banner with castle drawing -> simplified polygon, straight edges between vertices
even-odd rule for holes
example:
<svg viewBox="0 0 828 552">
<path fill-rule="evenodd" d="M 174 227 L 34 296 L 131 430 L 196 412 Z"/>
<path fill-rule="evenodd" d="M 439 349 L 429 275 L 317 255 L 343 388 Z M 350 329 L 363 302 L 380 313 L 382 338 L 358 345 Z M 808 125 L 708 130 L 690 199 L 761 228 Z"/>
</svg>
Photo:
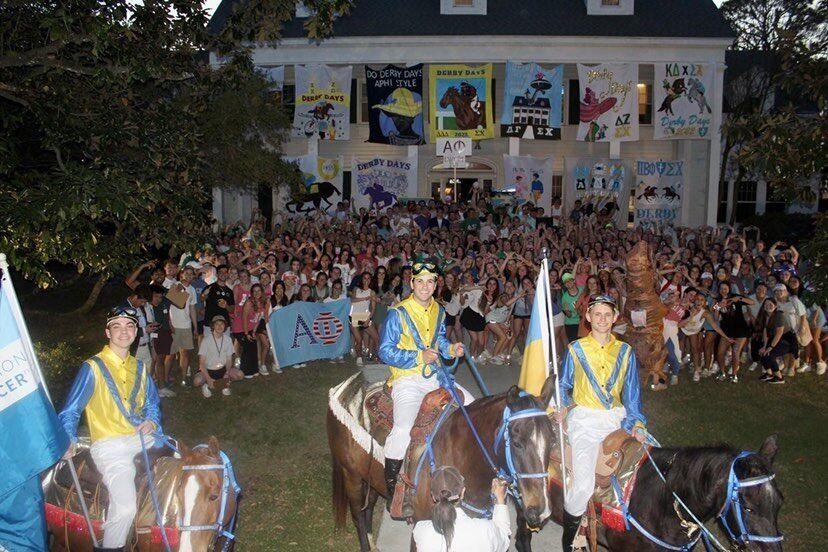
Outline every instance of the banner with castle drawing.
<svg viewBox="0 0 828 552">
<path fill-rule="evenodd" d="M 638 99 L 638 66 L 634 63 L 622 63 L 620 64 L 602 64 L 591 66 L 578 64 L 578 71 L 580 91 L 580 122 L 577 136 L 577 140 L 590 142 L 635 141 L 639 140 Z"/>
<path fill-rule="evenodd" d="M 631 171 L 627 163 L 622 160 L 612 160 L 604 158 L 588 158 L 565 158 L 565 177 L 563 199 L 566 214 L 571 213 L 576 201 L 580 200 L 582 206 L 586 207 L 588 212 L 600 212 L 604 207 L 616 209 L 614 219 L 615 223 L 620 227 L 625 227 L 628 220 L 630 185 L 629 180 Z"/>
<path fill-rule="evenodd" d="M 355 208 L 365 207 L 371 210 L 382 210 L 397 202 L 399 198 L 408 197 L 416 197 L 418 193 L 418 175 L 417 157 L 398 158 L 392 157 L 379 156 L 369 159 L 362 159 L 354 158 L 352 165 L 353 182 L 352 187 L 352 203 Z"/>
<path fill-rule="evenodd" d="M 653 119 L 654 139 L 710 139 L 710 129 L 712 118 L 712 95 L 714 68 L 712 64 L 698 64 L 682 62 L 656 63 L 654 67 L 654 106 L 657 106 Z"/>
<path fill-rule="evenodd" d="M 429 65 L 430 91 L 430 140 L 435 143 L 438 138 L 467 137 L 476 140 L 492 138 L 494 134 L 492 95 L 492 64 L 473 66 L 455 64 L 453 65 Z"/>
<path fill-rule="evenodd" d="M 273 205 L 279 211 L 282 207 L 289 213 L 311 212 L 320 209 L 327 212 L 334 212 L 337 202 L 342 201 L 343 177 L 343 157 L 321 157 L 314 155 L 307 155 L 297 157 L 282 157 L 285 161 L 295 163 L 300 170 L 304 191 L 300 197 L 287 198 L 285 206 Z"/>
<path fill-rule="evenodd" d="M 506 67 L 506 75 L 501 116 L 501 136 L 529 139 L 538 139 L 555 140 L 560 139 L 561 116 L 563 95 L 562 86 L 563 65 L 558 65 L 547 70 L 536 63 L 520 63 L 508 61 Z"/>
<path fill-rule="evenodd" d="M 424 144 L 424 131 L 422 101 L 423 63 L 408 67 L 395 66 L 390 64 L 380 69 L 365 67 L 369 130 L 368 142 L 405 146 Z"/>
<path fill-rule="evenodd" d="M 309 138 L 316 137 L 321 140 L 350 140 L 350 102 L 352 71 L 352 66 L 334 68 L 326 65 L 295 65 L 295 105 L 292 136 Z"/>
<path fill-rule="evenodd" d="M 637 160 L 635 167 L 635 225 L 648 224 L 676 223 L 680 221 L 683 197 L 684 161 L 667 161 Z"/>
</svg>

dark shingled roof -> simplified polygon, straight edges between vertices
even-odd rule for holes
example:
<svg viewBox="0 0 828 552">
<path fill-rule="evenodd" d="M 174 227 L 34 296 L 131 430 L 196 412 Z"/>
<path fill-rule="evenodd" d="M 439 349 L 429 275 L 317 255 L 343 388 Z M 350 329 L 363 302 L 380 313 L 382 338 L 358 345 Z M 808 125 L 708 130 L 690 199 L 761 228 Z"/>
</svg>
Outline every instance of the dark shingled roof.
<svg viewBox="0 0 828 552">
<path fill-rule="evenodd" d="M 354 7 L 349 15 L 336 20 L 333 32 L 334 37 L 403 36 L 502 35 L 535 36 L 658 37 L 715 38 L 731 38 L 735 35 L 711 0 L 635 0 L 635 16 L 587 16 L 584 0 L 487 0 L 487 15 L 440 15 L 440 0 L 354 0 Z M 223 28 L 234 9 L 242 9 L 246 0 L 222 0 L 210 21 L 209 28 L 214 33 Z M 283 37 L 290 38 L 306 36 L 303 27 L 304 20 L 295 18 L 283 26 Z"/>
</svg>

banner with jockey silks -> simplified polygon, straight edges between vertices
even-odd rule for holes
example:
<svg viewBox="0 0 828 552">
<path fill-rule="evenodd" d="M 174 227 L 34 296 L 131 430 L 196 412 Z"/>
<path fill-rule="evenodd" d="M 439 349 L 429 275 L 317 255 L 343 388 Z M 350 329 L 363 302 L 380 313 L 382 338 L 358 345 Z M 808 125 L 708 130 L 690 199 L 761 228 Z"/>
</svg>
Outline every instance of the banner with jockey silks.
<svg viewBox="0 0 828 552">
<path fill-rule="evenodd" d="M 680 222 L 683 197 L 684 161 L 665 161 L 637 160 L 635 166 L 635 214 L 634 221 L 635 225 L 655 223 L 676 223 Z"/>
<path fill-rule="evenodd" d="M 281 367 L 317 360 L 342 357 L 350 351 L 351 343 L 349 320 L 351 303 L 349 299 L 345 298 L 327 303 L 320 303 L 297 301 L 272 313 L 267 326 L 273 352 Z"/>
<path fill-rule="evenodd" d="M 714 69 L 712 64 L 701 64 L 682 62 L 664 62 L 654 64 L 654 105 L 656 110 L 653 117 L 654 139 L 670 139 L 695 138 L 710 139 L 710 127 L 712 119 L 713 83 Z"/>
<path fill-rule="evenodd" d="M 504 154 L 504 191 L 514 191 L 520 202 L 531 202 L 537 206 L 543 207 L 547 216 L 551 211 L 553 166 L 553 161 L 551 157 L 538 158 L 530 156 L 512 156 Z"/>
<path fill-rule="evenodd" d="M 292 136 L 308 138 L 317 137 L 321 140 L 350 140 L 350 102 L 352 71 L 352 66 L 334 68 L 326 65 L 295 65 L 295 105 Z"/>
<path fill-rule="evenodd" d="M 436 142 L 437 138 L 467 137 L 476 140 L 492 138 L 494 134 L 492 95 L 492 63 L 479 66 L 456 65 L 429 65 L 431 142 Z"/>
<path fill-rule="evenodd" d="M 362 159 L 354 158 L 352 165 L 352 181 L 351 198 L 353 206 L 358 209 L 364 207 L 373 210 L 382 210 L 397 202 L 402 197 L 416 197 L 418 192 L 418 183 L 417 176 L 418 170 L 417 157 L 396 158 L 390 157 L 378 156 L 370 159 Z"/>
<path fill-rule="evenodd" d="M 505 86 L 501 110 L 501 136 L 534 139 L 556 140 L 561 138 L 560 132 L 563 94 L 562 83 L 563 65 L 558 65 L 551 68 L 545 68 L 536 63 L 519 63 L 509 61 L 506 66 Z"/>
<path fill-rule="evenodd" d="M 284 161 L 296 163 L 301 173 L 305 191 L 300 197 L 290 198 L 284 207 L 289 212 L 308 212 L 318 209 L 331 212 L 335 210 L 337 202 L 342 201 L 343 181 L 343 157 L 321 157 L 313 155 L 306 155 L 297 157 L 284 157 Z"/>
<path fill-rule="evenodd" d="M 369 119 L 369 142 L 403 146 L 425 144 L 422 103 L 423 64 L 404 67 L 389 64 L 381 69 L 365 68 L 368 113 Z"/>
<path fill-rule="evenodd" d="M 638 66 L 634 63 L 620 63 L 616 64 L 601 64 L 593 66 L 578 64 L 578 72 L 580 92 L 579 128 L 577 135 L 577 140 L 592 142 L 637 141 L 639 137 L 638 102 Z"/>
<path fill-rule="evenodd" d="M 565 171 L 563 197 L 565 208 L 564 212 L 570 213 L 578 199 L 587 212 L 600 212 L 600 210 L 613 204 L 618 207 L 614 219 L 615 223 L 620 227 L 625 227 L 627 223 L 630 188 L 630 181 L 631 169 L 624 160 L 613 160 L 605 158 L 565 158 Z"/>
</svg>

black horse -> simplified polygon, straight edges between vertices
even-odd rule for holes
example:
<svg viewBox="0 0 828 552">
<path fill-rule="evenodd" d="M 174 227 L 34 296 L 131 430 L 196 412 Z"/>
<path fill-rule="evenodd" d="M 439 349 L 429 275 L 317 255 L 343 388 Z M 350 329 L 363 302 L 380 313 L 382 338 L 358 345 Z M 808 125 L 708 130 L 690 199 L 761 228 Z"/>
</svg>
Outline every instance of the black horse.
<svg viewBox="0 0 828 552">
<path fill-rule="evenodd" d="M 731 467 L 737 480 L 743 483 L 758 478 L 755 485 L 743 487 L 738 493 L 740 504 L 727 509 L 723 518 L 729 528 L 731 542 L 743 550 L 758 551 L 782 551 L 782 542 L 739 541 L 746 535 L 774 538 L 778 536 L 778 515 L 783 499 L 773 475 L 772 465 L 778 449 L 776 436 L 770 436 L 763 443 L 758 452 L 741 458 L 738 451 L 727 445 L 711 447 L 660 448 L 651 450 L 653 459 L 666 478 L 666 486 L 649 461 L 639 469 L 629 506 L 629 513 L 652 535 L 671 546 L 682 547 L 691 541 L 678 513 L 688 522 L 692 518 L 677 505 L 672 492 L 676 493 L 703 523 L 719 517 L 726 503 Z M 598 544 L 612 552 L 650 551 L 664 550 L 632 527 L 626 532 L 599 529 Z M 518 512 L 518 531 L 516 537 L 516 548 L 521 552 L 531 552 L 531 534 Z M 550 489 L 553 514 L 551 519 L 561 522 L 563 500 L 561 487 L 553 485 Z M 736 511 L 738 506 L 745 526 L 740 527 Z"/>
<path fill-rule="evenodd" d="M 334 204 L 328 199 L 335 194 L 341 195 L 340 191 L 330 182 L 324 181 L 316 183 L 318 191 L 314 193 L 308 193 L 304 194 L 297 200 L 288 202 L 284 205 L 288 212 L 309 212 L 315 209 L 319 209 L 323 199 L 327 204 L 326 209 Z M 303 208 L 307 203 L 312 203 L 314 207 Z"/>
</svg>

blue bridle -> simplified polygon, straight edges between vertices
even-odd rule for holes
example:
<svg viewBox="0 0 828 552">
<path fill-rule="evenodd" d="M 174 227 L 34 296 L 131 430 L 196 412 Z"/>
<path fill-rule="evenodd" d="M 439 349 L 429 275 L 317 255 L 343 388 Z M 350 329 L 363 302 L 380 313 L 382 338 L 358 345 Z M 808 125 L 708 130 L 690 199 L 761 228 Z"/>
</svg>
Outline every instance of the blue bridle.
<svg viewBox="0 0 828 552">
<path fill-rule="evenodd" d="M 771 473 L 767 475 L 740 480 L 735 472 L 735 466 L 737 461 L 755 454 L 749 451 L 743 451 L 731 462 L 728 478 L 725 503 L 718 517 L 729 536 L 732 540 L 743 546 L 751 542 L 772 543 L 781 542 L 784 538 L 782 534 L 775 536 L 764 536 L 752 534 L 747 526 L 747 513 L 744 509 L 740 496 L 740 490 L 744 488 L 763 485 L 775 479 L 775 474 Z M 728 515 L 731 509 L 736 520 L 736 528 L 738 532 L 734 531 L 727 520 Z"/>
</svg>

